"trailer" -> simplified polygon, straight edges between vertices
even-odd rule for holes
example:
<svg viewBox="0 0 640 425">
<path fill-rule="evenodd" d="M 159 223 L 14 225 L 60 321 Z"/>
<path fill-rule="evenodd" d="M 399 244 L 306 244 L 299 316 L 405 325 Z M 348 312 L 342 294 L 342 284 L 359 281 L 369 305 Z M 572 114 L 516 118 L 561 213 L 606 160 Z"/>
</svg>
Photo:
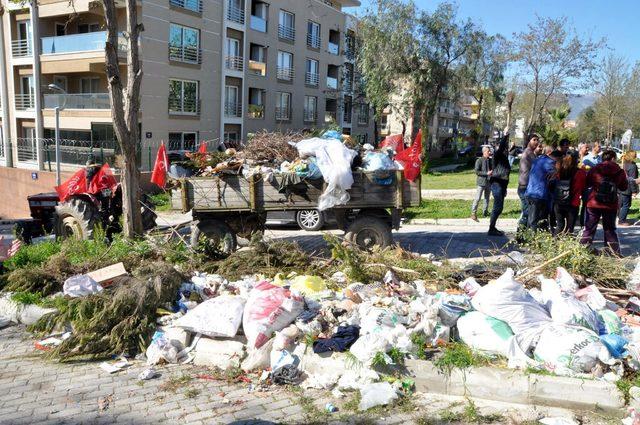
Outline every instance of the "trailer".
<svg viewBox="0 0 640 425">
<path fill-rule="evenodd" d="M 191 243 L 194 247 L 204 243 L 226 254 L 237 248 L 237 236 L 248 238 L 254 231 L 264 229 L 267 211 L 307 210 L 317 208 L 319 196 L 325 191 L 326 183 L 321 179 L 309 180 L 288 184 L 287 174 L 274 174 L 269 178 L 259 174 L 246 178 L 241 175 L 225 174 L 216 176 L 184 178 L 178 179 L 178 190 L 172 190 L 171 208 L 185 212 L 191 211 L 193 216 Z M 381 184 L 375 173 L 353 171 L 354 183 L 349 191 L 350 199 L 345 205 L 337 205 L 332 209 L 339 227 L 345 232 L 347 240 L 369 250 L 374 246 L 386 247 L 392 244 L 392 229 L 399 230 L 403 209 L 421 204 L 420 179 L 412 182 L 405 179 L 401 170 L 391 174 L 391 184 Z"/>
</svg>

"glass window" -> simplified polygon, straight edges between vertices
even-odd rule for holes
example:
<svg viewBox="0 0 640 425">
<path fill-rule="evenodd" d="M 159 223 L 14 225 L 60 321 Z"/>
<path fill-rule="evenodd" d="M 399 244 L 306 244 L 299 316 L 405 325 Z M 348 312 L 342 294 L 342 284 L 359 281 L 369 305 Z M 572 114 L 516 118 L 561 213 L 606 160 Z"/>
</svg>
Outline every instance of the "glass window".
<svg viewBox="0 0 640 425">
<path fill-rule="evenodd" d="M 278 67 L 285 68 L 292 68 L 293 56 L 291 53 L 280 51 L 278 51 Z"/>
<path fill-rule="evenodd" d="M 286 120 L 290 119 L 290 97 L 291 97 L 290 93 L 280 92 L 276 92 L 276 119 L 281 120 Z"/>
<path fill-rule="evenodd" d="M 80 78 L 80 93 L 89 94 L 100 93 L 100 77 L 90 78 Z"/>
<path fill-rule="evenodd" d="M 307 59 L 306 64 L 306 71 L 311 74 L 319 74 L 319 63 L 317 60 L 311 59 Z"/>
<path fill-rule="evenodd" d="M 169 96 L 169 109 L 171 112 L 195 114 L 199 112 L 198 91 L 198 81 L 174 80 L 170 80 L 169 87 L 170 91 Z"/>
<path fill-rule="evenodd" d="M 317 97 L 313 96 L 305 96 L 304 107 L 304 121 L 309 122 L 315 122 L 317 115 Z"/>
<path fill-rule="evenodd" d="M 284 27 L 289 28 L 294 28 L 294 14 L 291 13 L 283 10 L 281 10 L 279 16 L 279 24 Z"/>
<path fill-rule="evenodd" d="M 316 49 L 320 48 L 321 39 L 320 34 L 320 25 L 317 23 L 312 21 L 308 21 L 308 25 L 307 44 L 311 47 Z"/>
<path fill-rule="evenodd" d="M 170 59 L 186 62 L 199 62 L 200 58 L 199 51 L 199 30 L 171 23 L 170 25 L 169 44 Z"/>
</svg>

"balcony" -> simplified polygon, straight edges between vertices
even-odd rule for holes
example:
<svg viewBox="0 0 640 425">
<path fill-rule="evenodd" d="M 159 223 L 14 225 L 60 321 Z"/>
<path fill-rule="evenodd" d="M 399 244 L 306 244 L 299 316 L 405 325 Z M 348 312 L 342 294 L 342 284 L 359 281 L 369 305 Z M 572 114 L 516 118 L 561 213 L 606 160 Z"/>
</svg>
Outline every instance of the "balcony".
<svg viewBox="0 0 640 425">
<path fill-rule="evenodd" d="M 175 98 L 169 97 L 168 104 L 168 108 L 169 114 L 174 115 L 187 115 L 198 116 L 200 113 L 200 99 L 191 99 Z"/>
<path fill-rule="evenodd" d="M 350 110 L 345 110 L 343 113 L 343 122 L 346 124 L 351 124 L 352 122 L 352 111 Z"/>
<path fill-rule="evenodd" d="M 337 90 L 338 88 L 338 79 L 333 77 L 327 77 L 327 88 L 330 89 Z"/>
<path fill-rule="evenodd" d="M 279 80 L 288 81 L 292 81 L 294 78 L 294 69 L 289 67 L 277 67 L 277 79 Z"/>
<path fill-rule="evenodd" d="M 191 46 L 173 46 L 169 45 L 169 60 L 174 61 L 192 64 L 202 64 L 202 50 L 198 48 Z"/>
<path fill-rule="evenodd" d="M 303 114 L 303 118 L 305 122 L 316 122 L 317 118 L 316 110 L 312 110 L 308 109 L 305 108 Z"/>
<path fill-rule="evenodd" d="M 248 65 L 248 69 L 251 74 L 261 76 L 265 76 L 266 74 L 266 63 L 263 62 L 250 60 Z"/>
<path fill-rule="evenodd" d="M 325 123 L 328 123 L 337 122 L 337 112 L 335 111 L 326 111 L 325 114 Z"/>
<path fill-rule="evenodd" d="M 319 74 L 315 73 L 307 72 L 305 75 L 305 84 L 309 86 L 317 87 L 319 83 Z"/>
<path fill-rule="evenodd" d="M 106 42 L 106 31 L 94 32 L 61 36 L 47 37 L 42 37 L 42 54 L 57 54 L 81 52 L 94 51 L 104 51 Z M 119 49 L 123 49 L 125 42 L 123 34 L 120 34 L 119 41 Z"/>
<path fill-rule="evenodd" d="M 245 13 L 243 9 L 236 6 L 232 0 L 228 0 L 227 5 L 228 6 L 227 11 L 227 20 L 244 26 L 245 20 Z"/>
<path fill-rule="evenodd" d="M 33 109 L 35 105 L 34 94 L 32 93 L 30 94 L 15 94 L 15 109 L 22 111 Z"/>
<path fill-rule="evenodd" d="M 248 110 L 247 114 L 249 118 L 256 119 L 260 119 L 264 118 L 264 113 L 265 109 L 264 105 L 250 104 L 248 106 Z"/>
<path fill-rule="evenodd" d="M 170 0 L 170 5 L 198 13 L 202 13 L 202 0 Z"/>
<path fill-rule="evenodd" d="M 267 20 L 261 17 L 251 15 L 250 22 L 250 28 L 256 31 L 263 32 L 263 33 L 267 32 Z"/>
<path fill-rule="evenodd" d="M 226 56 L 225 59 L 225 65 L 226 69 L 234 71 L 238 71 L 242 72 L 244 68 L 244 61 L 243 57 L 239 56 Z"/>
<path fill-rule="evenodd" d="M 438 129 L 438 135 L 445 136 L 452 136 L 454 133 L 454 129 L 453 127 L 443 126 L 439 126 Z"/>
<path fill-rule="evenodd" d="M 276 120 L 289 120 L 290 118 L 290 108 L 277 107 L 276 106 L 275 111 Z"/>
<path fill-rule="evenodd" d="M 224 111 L 225 113 L 225 117 L 230 117 L 234 118 L 238 117 L 242 117 L 242 107 L 241 103 L 237 102 L 225 102 L 225 107 Z"/>
<path fill-rule="evenodd" d="M 10 43 L 12 43 L 12 56 L 17 58 L 18 57 L 28 57 L 32 56 L 32 43 L 30 39 L 20 39 L 18 40 L 14 40 Z"/>
<path fill-rule="evenodd" d="M 278 37 L 283 40 L 291 41 L 295 41 L 295 28 L 282 25 L 278 25 Z"/>
<path fill-rule="evenodd" d="M 321 37 L 318 35 L 316 35 L 309 33 L 307 35 L 307 46 L 314 49 L 319 49 L 321 45 Z"/>
<path fill-rule="evenodd" d="M 54 94 L 44 94 L 44 108 L 48 109 L 52 109 L 58 106 L 60 101 L 64 104 L 64 109 L 110 109 L 109 93 L 93 93 L 89 94 L 68 94 L 64 95 Z"/>
<path fill-rule="evenodd" d="M 339 49 L 340 51 L 339 45 L 331 42 L 329 42 L 328 45 L 328 52 L 331 54 L 335 55 L 339 55 Z"/>
</svg>

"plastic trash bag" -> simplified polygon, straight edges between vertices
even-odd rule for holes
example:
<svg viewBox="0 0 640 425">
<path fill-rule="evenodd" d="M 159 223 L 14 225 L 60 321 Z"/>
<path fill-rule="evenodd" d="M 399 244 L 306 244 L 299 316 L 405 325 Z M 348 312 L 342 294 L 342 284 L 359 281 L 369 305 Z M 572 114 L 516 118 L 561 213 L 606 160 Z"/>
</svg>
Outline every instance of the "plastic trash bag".
<svg viewBox="0 0 640 425">
<path fill-rule="evenodd" d="M 375 355 L 379 352 L 385 353 L 392 347 L 384 336 L 370 333 L 371 334 L 361 335 L 351 347 L 350 352 L 361 362 L 367 366 L 369 366 Z"/>
<path fill-rule="evenodd" d="M 204 301 L 175 321 L 174 326 L 179 327 L 194 333 L 200 333 L 209 337 L 234 337 L 238 331 L 239 327 L 242 322 L 245 300 L 238 296 L 231 296 L 223 295 L 218 297 Z"/>
<path fill-rule="evenodd" d="M 553 321 L 561 324 L 581 326 L 589 329 L 598 334 L 601 326 L 598 315 L 586 304 L 576 299 L 573 293 L 562 292 L 555 280 L 539 277 L 543 298 Z"/>
<path fill-rule="evenodd" d="M 313 156 L 316 158 L 317 164 L 327 185 L 325 191 L 320 195 L 317 208 L 321 211 L 339 205 L 346 204 L 350 198 L 348 191 L 354 182 L 351 170 L 351 163 L 356 156 L 357 152 L 346 147 L 340 140 L 334 139 L 311 138 L 303 140 L 296 144 L 299 153 L 302 157 Z"/>
<path fill-rule="evenodd" d="M 343 390 L 357 390 L 380 379 L 378 373 L 368 368 L 361 368 L 357 370 L 346 370 L 339 379 L 337 383 L 337 388 Z"/>
<path fill-rule="evenodd" d="M 324 279 L 318 276 L 302 275 L 296 277 L 292 279 L 291 284 L 291 289 L 299 292 L 307 296 L 316 297 L 321 296 L 323 292 L 327 291 L 327 287 Z"/>
<path fill-rule="evenodd" d="M 556 270 L 555 280 L 559 287 L 565 292 L 574 293 L 579 287 L 572 275 L 568 271 L 562 267 L 558 267 Z"/>
<path fill-rule="evenodd" d="M 612 361 L 608 350 L 599 338 L 597 334 L 592 331 L 582 327 L 557 324 L 552 324 L 545 327 L 541 334 L 534 352 L 534 358 L 538 361 L 543 363 L 548 370 L 560 375 L 570 375 L 576 373 L 589 373 L 595 367 L 599 360 L 606 363 Z"/>
<path fill-rule="evenodd" d="M 371 383 L 360 388 L 361 399 L 359 405 L 359 411 L 365 411 L 373 407 L 381 405 L 387 405 L 398 398 L 398 394 L 391 384 L 387 382 L 382 382 L 378 383 Z"/>
<path fill-rule="evenodd" d="M 595 311 L 601 310 L 606 308 L 607 302 L 606 300 L 599 290 L 596 285 L 590 285 L 586 287 L 578 290 L 574 294 L 577 299 L 584 302 Z"/>
<path fill-rule="evenodd" d="M 295 166 L 294 169 L 295 173 L 300 177 L 313 180 L 322 178 L 322 173 L 319 168 L 316 159 L 313 157 L 311 157 L 306 160 Z"/>
<path fill-rule="evenodd" d="M 469 346 L 475 349 L 485 351 L 490 353 L 508 356 L 510 340 L 515 336 L 507 323 L 477 311 L 472 311 L 459 318 L 457 322 L 458 333 L 461 340 Z"/>
<path fill-rule="evenodd" d="M 625 354 L 625 348 L 629 341 L 625 338 L 619 335 L 613 334 L 609 334 L 607 335 L 601 335 L 600 339 L 607 348 L 612 357 L 617 359 L 622 358 Z"/>
<path fill-rule="evenodd" d="M 256 349 L 251 349 L 247 351 L 247 357 L 243 361 L 241 365 L 242 370 L 246 372 L 254 370 L 262 370 L 266 369 L 270 367 L 270 354 L 271 354 L 274 341 L 274 337 L 266 343 L 261 347 Z"/>
<path fill-rule="evenodd" d="M 622 335 L 622 323 L 620 319 L 616 314 L 616 313 L 610 310 L 601 310 L 597 312 L 603 326 L 602 331 L 607 334 L 611 334 Z"/>
<path fill-rule="evenodd" d="M 514 273 L 512 269 L 508 269 L 505 273 L 496 280 L 489 283 L 478 290 L 471 302 L 475 309 L 487 315 L 506 322 L 514 333 L 517 342 L 523 352 L 527 352 L 535 343 L 543 327 L 551 322 L 551 318 L 545 308 L 535 300 L 523 286 L 514 279 Z"/>
<path fill-rule="evenodd" d="M 273 285 L 269 282 L 263 281 L 255 286 L 250 293 L 245 307 L 242 321 L 244 332 L 247 338 L 249 348 L 259 348 L 269 340 L 274 332 L 282 329 L 292 323 L 304 308 L 304 301 L 302 297 L 292 294 L 289 290 Z"/>
<path fill-rule="evenodd" d="M 360 334 L 381 333 L 392 329 L 401 322 L 399 316 L 389 309 L 374 307 L 369 307 L 364 304 L 360 311 L 361 316 L 360 327 Z"/>
<path fill-rule="evenodd" d="M 177 341 L 168 339 L 163 332 L 156 331 L 149 346 L 146 351 L 147 365 L 153 365 L 158 364 L 164 361 L 168 363 L 178 363 L 180 353 L 184 347 Z"/>
<path fill-rule="evenodd" d="M 104 288 L 88 275 L 82 274 L 80 275 L 76 275 L 69 278 L 63 283 L 63 294 L 73 297 L 81 297 L 98 293 L 102 291 Z"/>
<path fill-rule="evenodd" d="M 396 169 L 394 161 L 385 153 L 381 152 L 369 151 L 364 155 L 362 168 L 368 172 L 373 172 L 375 182 L 380 185 L 389 185 L 393 183 L 393 174 Z"/>
<path fill-rule="evenodd" d="M 462 315 L 472 309 L 470 299 L 465 295 L 442 294 L 438 294 L 440 302 L 438 315 L 443 325 L 450 327 L 455 326 L 458 319 Z"/>
<path fill-rule="evenodd" d="M 634 268 L 634 269 L 630 275 L 627 283 L 626 286 L 627 289 L 633 291 L 640 291 L 640 258 L 638 258 L 638 259 Z"/>
</svg>

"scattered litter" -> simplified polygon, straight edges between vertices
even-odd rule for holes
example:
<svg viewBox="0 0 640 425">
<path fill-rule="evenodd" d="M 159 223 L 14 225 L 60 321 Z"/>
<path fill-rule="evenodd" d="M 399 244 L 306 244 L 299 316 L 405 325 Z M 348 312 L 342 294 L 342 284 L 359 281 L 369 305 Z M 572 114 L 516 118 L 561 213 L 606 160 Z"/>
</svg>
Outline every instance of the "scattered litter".
<svg viewBox="0 0 640 425">
<path fill-rule="evenodd" d="M 383 382 L 379 383 L 374 383 L 366 385 L 360 389 L 361 399 L 359 405 L 359 411 L 365 411 L 373 407 L 381 405 L 387 405 L 398 398 L 398 394 L 391 384 L 387 382 Z"/>
<path fill-rule="evenodd" d="M 111 374 L 117 373 L 118 372 L 125 368 L 130 367 L 130 363 L 124 358 L 120 358 L 122 359 L 114 363 L 102 362 L 99 366 L 101 369 Z"/>
<path fill-rule="evenodd" d="M 161 375 L 154 369 L 152 368 L 148 368 L 144 370 L 138 375 L 138 380 L 150 380 L 159 376 Z"/>
<path fill-rule="evenodd" d="M 547 417 L 549 418 L 544 418 L 539 420 L 539 423 L 546 425 L 578 425 L 578 422 L 577 422 L 572 419 L 565 418 L 561 417 Z"/>
<path fill-rule="evenodd" d="M 113 401 L 113 394 L 111 394 L 104 397 L 100 397 L 98 400 L 98 405 L 99 411 L 104 411 L 108 409 L 110 405 Z"/>
<path fill-rule="evenodd" d="M 68 296 L 73 297 L 81 297 L 97 293 L 103 290 L 103 287 L 88 275 L 84 274 L 85 275 L 76 275 L 69 278 L 63 283 L 63 293 Z"/>
<path fill-rule="evenodd" d="M 60 345 L 67 339 L 71 336 L 71 332 L 66 332 L 62 333 L 53 334 L 44 339 L 40 340 L 35 343 L 35 348 L 39 350 L 46 351 L 51 350 L 51 349 Z"/>
<path fill-rule="evenodd" d="M 338 408 L 331 403 L 327 403 L 325 406 L 325 411 L 329 413 L 334 413 L 338 411 Z"/>
<path fill-rule="evenodd" d="M 116 277 L 124 276 L 128 274 L 122 262 L 121 262 L 87 273 L 86 275 L 102 286 L 105 287 L 109 286 L 113 281 Z"/>
<path fill-rule="evenodd" d="M 174 322 L 174 326 L 179 327 L 191 332 L 198 333 L 211 337 L 234 337 L 236 334 L 242 322 L 245 300 L 238 296 L 233 296 L 221 295 L 221 296 L 207 300 L 201 303 Z"/>
</svg>

